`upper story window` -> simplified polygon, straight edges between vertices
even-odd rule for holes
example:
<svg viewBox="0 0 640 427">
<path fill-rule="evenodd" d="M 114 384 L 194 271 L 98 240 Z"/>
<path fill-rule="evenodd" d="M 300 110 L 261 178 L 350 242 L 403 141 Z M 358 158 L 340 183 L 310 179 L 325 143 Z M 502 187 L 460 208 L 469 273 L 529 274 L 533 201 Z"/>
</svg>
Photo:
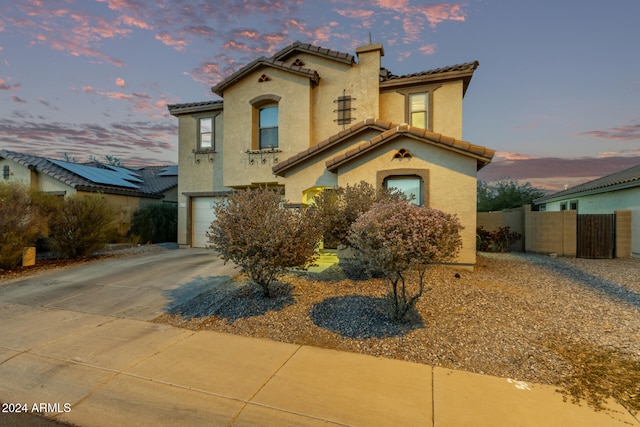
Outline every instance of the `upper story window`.
<svg viewBox="0 0 640 427">
<path fill-rule="evenodd" d="M 259 149 L 278 148 L 278 106 L 268 106 L 259 109 Z"/>
<path fill-rule="evenodd" d="M 221 114 L 218 114 L 213 117 L 200 117 L 198 120 L 198 132 L 199 136 L 198 145 L 198 150 L 210 150 L 215 151 L 216 135 L 216 130 L 221 127 L 221 122 L 222 118 Z"/>
<path fill-rule="evenodd" d="M 429 129 L 429 113 L 428 109 L 429 103 L 429 95 L 428 91 L 423 93 L 415 93 L 409 95 L 409 124 L 412 126 L 424 129 Z"/>
<path fill-rule="evenodd" d="M 404 117 L 405 122 L 414 127 L 420 128 L 433 131 L 434 97 L 434 93 L 443 85 L 439 84 L 424 85 L 408 88 L 398 89 L 397 92 L 403 96 L 405 100 Z"/>
<path fill-rule="evenodd" d="M 209 117 L 207 118 L 199 118 L 199 125 L 200 141 L 199 148 L 205 149 L 212 148 L 213 140 L 213 119 Z"/>
</svg>

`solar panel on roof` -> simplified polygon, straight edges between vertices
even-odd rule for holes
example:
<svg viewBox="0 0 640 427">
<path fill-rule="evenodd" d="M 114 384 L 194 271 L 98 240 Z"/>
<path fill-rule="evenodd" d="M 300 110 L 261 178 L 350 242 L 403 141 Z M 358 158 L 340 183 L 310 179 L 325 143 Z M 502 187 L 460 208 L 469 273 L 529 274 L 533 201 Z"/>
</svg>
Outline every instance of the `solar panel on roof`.
<svg viewBox="0 0 640 427">
<path fill-rule="evenodd" d="M 176 165 L 172 165 L 163 169 L 158 175 L 159 176 L 177 176 L 178 174 L 178 166 Z"/>
<path fill-rule="evenodd" d="M 119 175 L 122 178 L 129 181 L 138 182 L 142 182 L 144 181 L 137 177 L 141 176 L 133 171 L 126 168 L 110 165 L 104 165 Z"/>
<path fill-rule="evenodd" d="M 49 159 L 51 162 L 61 167 L 94 183 L 104 184 L 137 189 L 140 187 L 129 182 L 123 177 L 123 174 L 116 172 L 112 170 L 104 169 L 56 160 Z M 129 179 L 136 177 L 126 178 Z"/>
</svg>

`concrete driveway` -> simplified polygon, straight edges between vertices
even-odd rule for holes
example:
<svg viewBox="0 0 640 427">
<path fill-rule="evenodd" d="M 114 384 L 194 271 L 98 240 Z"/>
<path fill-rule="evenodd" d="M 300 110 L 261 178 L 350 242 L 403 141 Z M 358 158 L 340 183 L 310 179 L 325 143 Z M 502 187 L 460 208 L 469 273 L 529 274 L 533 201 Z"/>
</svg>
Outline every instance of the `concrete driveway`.
<svg viewBox="0 0 640 427">
<path fill-rule="evenodd" d="M 238 269 L 231 263 L 224 265 L 221 259 L 212 250 L 200 249 L 184 249 L 112 259 L 89 264 L 79 267 L 40 274 L 34 277 L 0 284 L 0 301 L 28 306 L 54 308 L 78 312 L 141 320 L 150 320 L 160 315 L 169 307 L 194 296 L 216 283 L 225 281 L 238 274 Z"/>
</svg>

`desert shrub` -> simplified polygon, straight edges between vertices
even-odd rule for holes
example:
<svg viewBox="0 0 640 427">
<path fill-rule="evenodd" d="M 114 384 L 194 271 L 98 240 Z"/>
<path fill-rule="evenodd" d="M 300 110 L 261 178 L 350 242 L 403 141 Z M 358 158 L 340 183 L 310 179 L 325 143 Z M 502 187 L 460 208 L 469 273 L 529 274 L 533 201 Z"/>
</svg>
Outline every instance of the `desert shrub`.
<svg viewBox="0 0 640 427">
<path fill-rule="evenodd" d="M 59 210 L 53 215 L 50 221 L 50 246 L 52 250 L 71 258 L 89 256 L 103 248 L 109 240 L 109 236 L 113 234 L 113 222 L 115 218 L 115 213 L 112 207 L 100 196 L 81 196 L 75 195 L 64 199 Z"/>
<path fill-rule="evenodd" d="M 381 271 L 390 284 L 391 315 L 396 321 L 404 321 L 424 291 L 425 275 L 431 264 L 452 260 L 460 250 L 462 243 L 459 231 L 463 228 L 455 215 L 447 214 L 438 210 L 414 205 L 405 200 L 393 200 L 374 204 L 371 209 L 360 216 L 352 225 L 348 237 L 357 259 L 370 271 Z"/>
<path fill-rule="evenodd" d="M 149 242 L 152 243 L 173 242 L 177 242 L 177 206 L 167 203 L 155 203 L 143 207 L 134 213 L 128 234 L 138 237 L 139 241 L 145 243 Z"/>
<path fill-rule="evenodd" d="M 0 183 L 0 268 L 7 269 L 16 267 L 21 263 L 23 247 L 34 246 L 37 240 L 47 232 L 47 217 L 37 202 L 37 193 L 29 191 L 24 185 L 16 183 Z"/>
<path fill-rule="evenodd" d="M 482 226 L 478 226 L 476 234 L 477 246 L 477 250 L 488 252 L 508 252 L 510 245 L 516 242 L 522 238 L 521 234 L 516 232 L 512 232 L 509 226 L 505 227 L 500 227 L 492 231 L 485 230 Z"/>
<path fill-rule="evenodd" d="M 255 283 L 261 287 L 265 296 L 270 297 L 269 286 L 279 275 L 283 274 L 293 267 L 303 267 L 315 260 L 317 255 L 315 250 L 322 234 L 317 224 L 317 215 L 315 209 L 287 207 L 278 193 L 267 189 L 250 189 L 231 194 L 226 201 L 214 207 L 215 219 L 212 223 L 207 235 L 213 248 L 219 251 L 225 261 L 232 260 Z"/>
<path fill-rule="evenodd" d="M 324 242 L 324 246 L 328 248 L 334 248 L 340 245 L 347 247 L 351 244 L 347 238 L 351 226 L 361 214 L 369 210 L 376 201 L 404 198 L 400 193 L 393 193 L 385 189 L 379 192 L 369 183 L 362 181 L 357 184 L 333 189 L 327 189 L 314 198 L 314 204 L 318 211 L 319 223 L 322 228 Z"/>
</svg>

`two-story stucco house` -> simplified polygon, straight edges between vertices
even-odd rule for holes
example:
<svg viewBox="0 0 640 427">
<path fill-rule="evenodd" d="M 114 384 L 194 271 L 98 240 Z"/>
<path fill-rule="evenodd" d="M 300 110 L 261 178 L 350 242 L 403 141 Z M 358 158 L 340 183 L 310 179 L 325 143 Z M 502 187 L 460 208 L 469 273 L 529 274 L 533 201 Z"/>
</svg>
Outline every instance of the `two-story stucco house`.
<svg viewBox="0 0 640 427">
<path fill-rule="evenodd" d="M 397 76 L 381 66 L 383 46 L 377 43 L 356 48 L 356 56 L 297 42 L 267 58 L 258 58 L 211 88 L 224 100 L 172 105 L 168 106 L 170 113 L 179 118 L 179 243 L 184 246 L 205 246 L 207 242 L 205 232 L 213 219 L 212 206 L 231 190 L 261 185 L 282 187 L 289 203 L 307 203 L 323 189 L 366 181 L 380 188 L 384 186 L 398 188 L 415 196 L 415 203 L 458 215 L 464 226 L 463 249 L 456 262 L 469 266 L 475 263 L 476 194 L 476 172 L 492 160 L 494 151 L 462 140 L 462 105 L 464 96 L 478 62 L 473 62 Z"/>
</svg>

